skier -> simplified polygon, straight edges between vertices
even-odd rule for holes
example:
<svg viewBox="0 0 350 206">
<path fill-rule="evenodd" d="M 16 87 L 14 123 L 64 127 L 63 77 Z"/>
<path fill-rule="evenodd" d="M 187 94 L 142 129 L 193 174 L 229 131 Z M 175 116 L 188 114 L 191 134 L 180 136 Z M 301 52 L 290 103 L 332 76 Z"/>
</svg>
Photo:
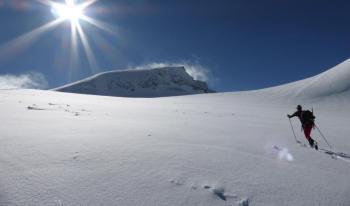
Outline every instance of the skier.
<svg viewBox="0 0 350 206">
<path fill-rule="evenodd" d="M 311 131 L 314 127 L 314 121 L 315 117 L 311 111 L 307 110 L 302 110 L 302 106 L 301 105 L 297 105 L 297 110 L 294 114 L 290 115 L 288 113 L 288 118 L 291 118 L 297 116 L 301 122 L 303 131 L 304 131 L 304 134 L 309 143 L 311 147 L 315 147 L 316 151 L 318 148 L 317 143 L 311 137 Z"/>
</svg>

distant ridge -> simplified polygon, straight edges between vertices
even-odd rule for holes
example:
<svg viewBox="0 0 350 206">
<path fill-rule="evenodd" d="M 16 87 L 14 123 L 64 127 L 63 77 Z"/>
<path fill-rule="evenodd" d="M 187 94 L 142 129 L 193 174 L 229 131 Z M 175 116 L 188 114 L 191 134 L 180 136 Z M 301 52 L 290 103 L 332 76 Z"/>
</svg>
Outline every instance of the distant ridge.
<svg viewBox="0 0 350 206">
<path fill-rule="evenodd" d="M 165 67 L 161 68 L 157 68 L 145 70 L 133 70 L 113 71 L 101 73 L 79 81 L 53 89 L 53 90 L 57 91 L 74 93 L 125 97 L 157 97 L 174 96 L 196 94 L 216 92 L 210 89 L 209 89 L 206 83 L 202 81 L 194 80 L 186 71 L 184 67 Z"/>
<path fill-rule="evenodd" d="M 324 72 L 312 77 L 298 81 L 274 87 L 253 91 L 258 93 L 262 92 L 264 93 L 266 92 L 273 96 L 285 96 L 293 98 L 306 99 L 320 98 L 332 95 L 350 95 L 350 59 L 349 59 Z"/>
</svg>

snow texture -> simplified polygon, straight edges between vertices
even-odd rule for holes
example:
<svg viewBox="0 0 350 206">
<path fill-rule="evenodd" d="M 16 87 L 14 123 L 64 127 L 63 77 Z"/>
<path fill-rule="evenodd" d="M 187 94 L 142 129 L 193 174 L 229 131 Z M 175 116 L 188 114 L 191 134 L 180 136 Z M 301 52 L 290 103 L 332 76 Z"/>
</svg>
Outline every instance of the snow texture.
<svg viewBox="0 0 350 206">
<path fill-rule="evenodd" d="M 296 143 L 286 114 L 294 112 L 296 104 L 301 104 L 306 108 L 314 108 L 316 123 L 333 146 L 332 151 L 350 154 L 349 127 L 350 118 L 349 91 L 347 85 L 350 81 L 350 67 L 348 61 L 318 76 L 279 87 L 247 92 L 205 94 L 159 98 L 130 98 L 98 96 L 35 90 L 0 90 L 1 121 L 0 128 L 0 206 L 96 205 L 128 205 L 137 206 L 172 205 L 263 206 L 327 206 L 331 205 L 348 206 L 350 202 L 350 161 L 347 157 L 335 158 L 329 154 Z M 330 150 L 317 131 L 313 129 L 312 136 L 318 141 L 320 149 Z M 299 140 L 305 142 L 297 119 L 293 117 L 292 122 Z"/>
<path fill-rule="evenodd" d="M 160 68 L 140 70 L 134 70 L 114 71 L 98 74 L 87 79 L 54 89 L 54 90 L 58 91 L 75 93 L 88 94 L 111 96 L 130 97 L 158 97 L 171 96 L 195 94 L 206 93 L 210 93 L 215 91 L 209 89 L 206 83 L 198 80 L 194 80 L 186 71 L 184 67 L 163 67 L 165 68 Z"/>
</svg>

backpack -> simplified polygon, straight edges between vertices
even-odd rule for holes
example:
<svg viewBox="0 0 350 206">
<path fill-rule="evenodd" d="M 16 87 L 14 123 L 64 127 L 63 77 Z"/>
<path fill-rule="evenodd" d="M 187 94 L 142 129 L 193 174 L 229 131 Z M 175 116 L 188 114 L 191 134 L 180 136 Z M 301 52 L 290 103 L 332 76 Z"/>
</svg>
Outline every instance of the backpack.
<svg viewBox="0 0 350 206">
<path fill-rule="evenodd" d="M 306 110 L 302 112 L 301 117 L 301 121 L 304 123 L 314 123 L 315 117 L 313 114 L 314 113 L 309 110 Z"/>
</svg>

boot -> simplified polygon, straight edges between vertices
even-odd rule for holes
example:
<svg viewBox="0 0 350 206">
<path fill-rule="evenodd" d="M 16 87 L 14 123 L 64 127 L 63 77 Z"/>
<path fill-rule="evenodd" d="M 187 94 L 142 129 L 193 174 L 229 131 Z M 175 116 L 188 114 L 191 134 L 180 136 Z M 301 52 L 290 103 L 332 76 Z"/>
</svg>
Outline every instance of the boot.
<svg viewBox="0 0 350 206">
<path fill-rule="evenodd" d="M 311 138 L 308 139 L 308 140 L 311 147 L 313 148 L 314 146 L 314 140 Z"/>
</svg>

